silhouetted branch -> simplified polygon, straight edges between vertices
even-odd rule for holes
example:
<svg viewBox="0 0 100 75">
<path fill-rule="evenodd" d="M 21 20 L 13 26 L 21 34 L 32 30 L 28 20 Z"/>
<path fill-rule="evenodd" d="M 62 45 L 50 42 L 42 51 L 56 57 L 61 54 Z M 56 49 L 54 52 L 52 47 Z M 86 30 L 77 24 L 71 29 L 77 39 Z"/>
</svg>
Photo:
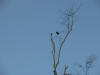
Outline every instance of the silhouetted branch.
<svg viewBox="0 0 100 75">
<path fill-rule="evenodd" d="M 52 51 L 53 61 L 53 65 L 54 71 L 53 69 L 54 75 L 57 75 L 56 69 L 55 58 L 55 45 L 52 35 L 53 35 L 52 32 L 50 36 L 52 45 Z"/>
<path fill-rule="evenodd" d="M 64 69 L 64 75 L 66 75 L 66 72 L 68 68 L 68 66 L 65 66 Z"/>
<path fill-rule="evenodd" d="M 79 70 L 80 68 L 81 72 L 79 71 L 77 72 L 80 72 L 80 75 L 88 75 L 88 73 L 90 69 L 91 68 L 92 68 L 94 62 L 96 61 L 97 57 L 94 55 L 89 56 L 86 60 L 85 63 L 86 64 L 81 65 L 83 64 L 78 64 L 77 66 Z"/>
<path fill-rule="evenodd" d="M 72 7 L 68 12 L 65 13 L 66 21 L 66 25 L 67 31 L 66 29 L 67 33 L 66 31 L 65 36 L 63 36 L 63 37 L 60 44 L 59 43 L 58 50 L 57 49 L 58 53 L 57 58 L 55 58 L 55 54 L 56 50 L 55 43 L 53 38 L 53 34 L 51 32 L 50 36 L 52 47 L 52 51 L 53 63 L 53 67 L 54 71 L 53 69 L 54 75 L 57 75 L 57 71 L 56 70 L 58 66 L 60 61 L 61 51 L 64 44 L 69 35 L 72 30 L 72 27 L 74 23 L 74 19 L 73 21 L 74 17 L 74 14 L 75 16 L 76 12 L 75 10 L 74 12 Z M 57 32 L 55 33 L 58 35 L 61 33 Z M 66 71 L 66 66 L 65 69 Z"/>
<path fill-rule="evenodd" d="M 85 75 L 87 75 L 89 70 L 92 66 L 94 62 L 97 58 L 96 56 L 90 56 L 86 59 L 85 66 Z"/>
</svg>

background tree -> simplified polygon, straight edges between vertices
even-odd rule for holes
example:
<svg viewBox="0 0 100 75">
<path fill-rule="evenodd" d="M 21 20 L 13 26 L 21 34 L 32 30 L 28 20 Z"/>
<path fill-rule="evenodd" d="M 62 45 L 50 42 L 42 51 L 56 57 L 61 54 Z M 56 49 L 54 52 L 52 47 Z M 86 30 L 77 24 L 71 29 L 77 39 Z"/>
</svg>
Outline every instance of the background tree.
<svg viewBox="0 0 100 75">
<path fill-rule="evenodd" d="M 76 64 L 76 66 L 74 63 L 74 68 L 75 66 L 78 67 L 74 69 L 77 69 L 76 73 L 75 71 L 73 75 L 89 75 L 89 70 L 92 69 L 93 66 L 95 61 L 96 61 L 97 58 L 96 55 L 91 55 L 88 57 L 86 58 L 88 59 L 84 60 L 86 61 L 80 64 Z"/>
</svg>

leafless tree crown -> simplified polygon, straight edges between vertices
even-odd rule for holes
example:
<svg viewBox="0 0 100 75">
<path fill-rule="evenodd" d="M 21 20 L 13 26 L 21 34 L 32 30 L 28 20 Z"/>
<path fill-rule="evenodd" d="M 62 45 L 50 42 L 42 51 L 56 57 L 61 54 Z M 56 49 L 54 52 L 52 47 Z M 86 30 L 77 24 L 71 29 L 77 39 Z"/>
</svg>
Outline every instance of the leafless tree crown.
<svg viewBox="0 0 100 75">
<path fill-rule="evenodd" d="M 72 29 L 74 22 L 74 16 L 78 10 L 78 8 L 75 12 L 73 9 L 74 8 L 71 8 L 65 12 L 65 24 L 67 29 L 59 45 L 57 49 L 58 53 L 56 56 L 56 44 L 53 37 L 54 34 L 52 33 L 50 34 L 50 38 L 52 46 L 52 50 L 53 64 L 53 69 L 54 75 L 57 75 L 57 68 L 60 62 L 61 51 L 63 46 L 63 45 L 68 37 L 72 30 Z M 66 73 L 65 73 L 68 68 L 69 67 L 65 67 L 64 71 L 64 75 L 66 75 Z M 58 35 L 61 33 L 57 32 L 55 33 Z M 58 56 L 57 57 L 57 58 L 54 57 Z"/>
</svg>

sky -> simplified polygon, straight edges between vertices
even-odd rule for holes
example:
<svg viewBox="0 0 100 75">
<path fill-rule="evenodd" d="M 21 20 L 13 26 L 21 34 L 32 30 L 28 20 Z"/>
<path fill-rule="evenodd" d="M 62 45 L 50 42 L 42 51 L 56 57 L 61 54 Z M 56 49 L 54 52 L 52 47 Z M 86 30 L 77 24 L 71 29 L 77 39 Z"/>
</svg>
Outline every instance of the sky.
<svg viewBox="0 0 100 75">
<path fill-rule="evenodd" d="M 56 33 L 54 32 L 64 29 L 64 27 L 61 23 L 62 19 L 63 20 L 62 16 L 64 16 L 64 11 L 69 8 L 73 5 L 75 9 L 79 6 L 81 5 L 79 12 L 77 13 L 75 17 L 75 21 L 72 32 L 69 36 L 64 45 L 62 49 L 63 49 L 61 56 L 61 60 L 60 64 L 58 68 L 59 70 L 59 74 L 61 74 L 63 70 L 64 65 L 73 65 L 79 63 L 83 64 L 84 63 L 86 58 L 91 55 L 95 55 L 97 56 L 97 60 L 95 65 L 92 70 L 92 75 L 95 74 L 100 74 L 99 69 L 100 61 L 99 57 L 100 57 L 100 32 L 100 5 L 99 6 L 100 1 L 98 0 L 6 0 L 2 1 L 0 0 L 1 1 L 0 6 L 0 74 L 3 75 L 53 75 L 52 70 L 52 60 L 51 51 L 52 49 L 50 41 L 50 33 L 52 32 Z"/>
</svg>

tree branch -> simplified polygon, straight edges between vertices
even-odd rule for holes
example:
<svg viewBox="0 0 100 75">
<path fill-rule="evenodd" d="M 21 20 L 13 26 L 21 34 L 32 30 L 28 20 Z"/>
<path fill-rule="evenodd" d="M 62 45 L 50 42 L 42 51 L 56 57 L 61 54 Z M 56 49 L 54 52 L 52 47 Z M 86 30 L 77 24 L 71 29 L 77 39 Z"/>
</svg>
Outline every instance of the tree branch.
<svg viewBox="0 0 100 75">
<path fill-rule="evenodd" d="M 62 40 L 59 46 L 58 47 L 58 52 L 57 59 L 55 58 L 55 54 L 56 50 L 55 43 L 53 38 L 53 34 L 51 32 L 50 37 L 50 38 L 52 46 L 52 51 L 53 63 L 53 67 L 54 71 L 53 69 L 54 75 L 57 75 L 57 71 L 56 70 L 59 64 L 61 53 L 62 48 L 65 42 L 69 35 L 72 30 L 72 27 L 74 23 L 73 22 L 74 15 L 75 15 L 77 11 L 74 12 L 73 9 L 71 9 L 66 13 L 65 14 L 66 18 L 66 22 L 67 32 L 66 31 L 65 35 Z M 65 74 L 67 67 L 65 65 L 64 74 L 65 75 Z"/>
</svg>

